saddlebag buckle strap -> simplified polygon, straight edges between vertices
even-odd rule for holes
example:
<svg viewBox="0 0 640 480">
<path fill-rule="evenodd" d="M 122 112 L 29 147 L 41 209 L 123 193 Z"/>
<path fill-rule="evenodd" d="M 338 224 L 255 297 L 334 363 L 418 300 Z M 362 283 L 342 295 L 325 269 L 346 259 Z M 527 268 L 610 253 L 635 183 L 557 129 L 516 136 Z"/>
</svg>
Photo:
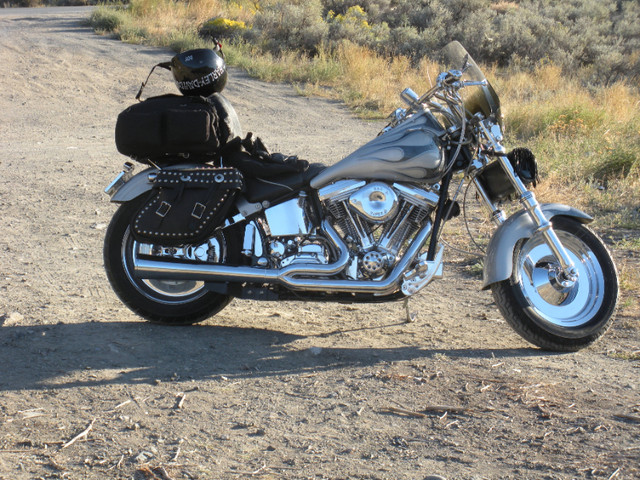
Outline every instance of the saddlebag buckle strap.
<svg viewBox="0 0 640 480">
<path fill-rule="evenodd" d="M 171 208 L 171 204 L 165 201 L 162 201 L 159 206 L 155 213 L 157 215 L 162 218 L 166 217 L 166 216 Z"/>
<path fill-rule="evenodd" d="M 203 204 L 199 202 L 196 202 L 192 211 L 191 216 L 199 220 L 202 219 L 203 216 L 206 210 L 206 205 Z"/>
</svg>

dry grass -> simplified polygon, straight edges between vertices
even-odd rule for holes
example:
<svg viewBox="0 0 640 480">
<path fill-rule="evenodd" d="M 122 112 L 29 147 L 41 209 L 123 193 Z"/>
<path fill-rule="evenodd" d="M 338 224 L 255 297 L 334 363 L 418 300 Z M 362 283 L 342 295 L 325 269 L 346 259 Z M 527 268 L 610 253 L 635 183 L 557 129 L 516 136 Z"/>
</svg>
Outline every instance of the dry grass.
<svg viewBox="0 0 640 480">
<path fill-rule="evenodd" d="M 223 8 L 221 4 L 218 0 L 192 0 L 188 2 L 177 2 L 170 0 L 133 0 L 130 4 L 130 11 L 133 16 L 137 17 L 142 26 L 152 26 L 157 33 L 165 33 L 176 28 L 192 28 L 193 23 L 197 25 L 214 16 L 219 15 L 223 12 Z"/>
<path fill-rule="evenodd" d="M 519 6 L 516 2 L 508 1 L 499 1 L 493 4 L 489 7 L 499 13 L 505 13 L 519 8 Z"/>
<path fill-rule="evenodd" d="M 366 48 L 349 43 L 343 43 L 337 54 L 339 64 L 344 68 L 344 75 L 335 86 L 341 91 L 343 96 L 352 107 L 363 113 L 367 112 L 369 116 L 376 116 L 385 115 L 396 108 L 398 104 L 397 92 L 408 86 L 421 93 L 431 87 L 431 80 L 435 78 L 439 69 L 436 63 L 424 59 L 417 68 L 412 67 L 410 60 L 405 57 L 397 57 L 391 58 L 377 54 Z"/>
<path fill-rule="evenodd" d="M 640 213 L 637 209 L 640 204 L 640 128 L 640 94 L 628 85 L 621 83 L 589 93 L 576 82 L 558 77 L 552 67 L 545 67 L 544 74 L 530 78 L 530 82 L 541 80 L 535 88 L 527 85 L 525 95 L 519 98 L 517 88 L 510 82 L 503 82 L 507 124 L 512 141 L 527 144 L 538 155 L 547 188 L 543 197 L 559 202 L 569 186 L 572 192 L 572 201 L 591 211 L 596 210 L 607 214 L 602 218 L 603 226 L 610 227 L 615 225 L 637 228 L 640 224 Z M 515 81 L 522 81 L 523 77 L 521 73 Z"/>
<path fill-rule="evenodd" d="M 178 2 L 170 0 L 133 0 L 127 9 L 123 11 L 108 9 L 95 11 L 92 18 L 108 18 L 107 25 L 116 25 L 110 29 L 124 41 L 132 43 L 146 43 L 161 46 L 165 46 L 178 50 L 188 49 L 197 46 L 205 46 L 206 42 L 200 40 L 198 36 L 198 28 L 205 20 L 220 14 L 223 10 L 218 0 L 195 0 L 188 2 Z M 98 23 L 97 30 L 101 27 L 101 22 L 93 22 Z"/>
</svg>

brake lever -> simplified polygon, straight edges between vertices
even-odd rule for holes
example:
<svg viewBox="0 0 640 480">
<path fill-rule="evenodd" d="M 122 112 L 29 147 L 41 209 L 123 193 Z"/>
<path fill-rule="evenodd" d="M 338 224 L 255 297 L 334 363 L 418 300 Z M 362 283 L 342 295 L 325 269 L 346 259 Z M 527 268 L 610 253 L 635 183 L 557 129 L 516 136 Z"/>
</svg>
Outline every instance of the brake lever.
<svg viewBox="0 0 640 480">
<path fill-rule="evenodd" d="M 486 80 L 476 81 L 465 81 L 461 82 L 462 86 L 461 84 L 462 87 L 475 86 L 486 86 L 488 85 L 488 81 L 485 79 Z"/>
<path fill-rule="evenodd" d="M 459 82 L 462 76 L 462 72 L 458 70 L 449 70 L 451 71 L 443 72 L 438 75 L 437 80 L 438 85 L 442 86 L 447 87 L 453 86 L 456 82 Z"/>
</svg>

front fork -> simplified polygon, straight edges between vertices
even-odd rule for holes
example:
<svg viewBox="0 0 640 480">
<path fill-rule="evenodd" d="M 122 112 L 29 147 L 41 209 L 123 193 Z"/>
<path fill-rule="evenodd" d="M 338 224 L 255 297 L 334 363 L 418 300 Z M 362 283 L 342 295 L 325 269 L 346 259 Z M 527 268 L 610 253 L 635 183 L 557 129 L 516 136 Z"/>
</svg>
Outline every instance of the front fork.
<svg viewBox="0 0 640 480">
<path fill-rule="evenodd" d="M 483 123 L 479 123 L 486 137 L 491 141 L 494 152 L 498 155 L 498 160 L 518 194 L 521 203 L 537 227 L 536 233 L 541 233 L 545 241 L 560 264 L 559 280 L 564 287 L 569 286 L 577 281 L 577 271 L 573 263 L 542 210 L 533 192 L 528 190 L 515 171 L 506 155 L 506 150 L 495 137 L 499 135 L 501 141 L 501 133 L 494 130 L 495 126 L 489 130 Z M 504 215 L 492 203 L 481 188 L 485 202 L 492 207 L 495 222 L 501 224 L 504 220 Z M 475 180 L 477 186 L 479 181 Z"/>
</svg>

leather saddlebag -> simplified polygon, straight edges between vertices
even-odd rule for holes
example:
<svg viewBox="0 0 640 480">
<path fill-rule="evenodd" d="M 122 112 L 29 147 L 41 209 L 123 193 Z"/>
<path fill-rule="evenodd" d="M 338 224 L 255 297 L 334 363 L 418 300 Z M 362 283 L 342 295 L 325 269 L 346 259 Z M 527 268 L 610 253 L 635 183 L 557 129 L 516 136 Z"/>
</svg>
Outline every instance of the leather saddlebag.
<svg viewBox="0 0 640 480">
<path fill-rule="evenodd" d="M 170 246 L 186 244 L 195 244 L 205 241 L 224 218 L 236 194 L 244 188 L 244 182 L 241 173 L 235 168 L 204 168 L 184 170 L 163 170 L 158 172 L 151 195 L 132 221 L 132 230 L 134 238 L 139 241 Z"/>
</svg>

